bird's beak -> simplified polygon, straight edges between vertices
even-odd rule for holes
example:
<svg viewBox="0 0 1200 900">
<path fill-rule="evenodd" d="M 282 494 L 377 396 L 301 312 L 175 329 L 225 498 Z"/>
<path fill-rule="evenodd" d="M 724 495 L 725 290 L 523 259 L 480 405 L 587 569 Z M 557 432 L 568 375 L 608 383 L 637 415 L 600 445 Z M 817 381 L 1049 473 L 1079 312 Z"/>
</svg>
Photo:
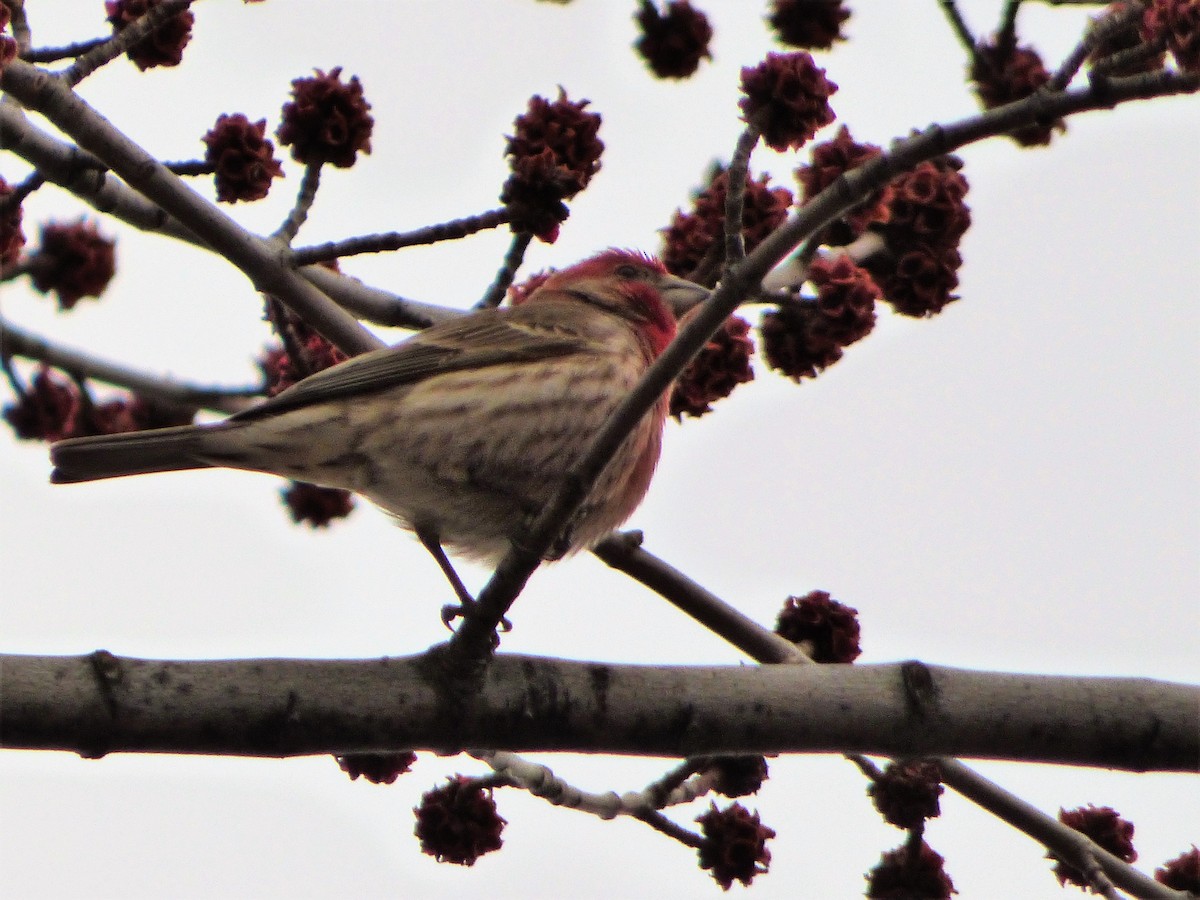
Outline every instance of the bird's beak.
<svg viewBox="0 0 1200 900">
<path fill-rule="evenodd" d="M 663 277 L 658 286 L 660 294 L 678 319 L 704 301 L 711 295 L 709 289 L 688 280 L 672 275 Z"/>
</svg>

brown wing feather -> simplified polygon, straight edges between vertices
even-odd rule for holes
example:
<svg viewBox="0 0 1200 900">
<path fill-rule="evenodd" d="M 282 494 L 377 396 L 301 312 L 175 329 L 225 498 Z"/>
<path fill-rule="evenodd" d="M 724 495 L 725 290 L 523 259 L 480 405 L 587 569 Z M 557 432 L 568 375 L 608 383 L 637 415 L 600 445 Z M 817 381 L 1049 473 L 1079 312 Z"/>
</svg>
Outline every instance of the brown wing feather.
<svg viewBox="0 0 1200 900">
<path fill-rule="evenodd" d="M 478 368 L 516 361 L 531 361 L 569 354 L 586 348 L 590 343 L 588 338 L 567 326 L 567 319 L 547 314 L 550 305 L 570 306 L 543 301 L 534 316 L 526 306 L 497 310 L 486 310 L 429 328 L 396 345 L 361 355 L 312 375 L 267 401 L 232 417 L 237 422 L 273 415 L 300 406 L 384 389 L 402 384 L 416 382 L 443 372 Z"/>
</svg>

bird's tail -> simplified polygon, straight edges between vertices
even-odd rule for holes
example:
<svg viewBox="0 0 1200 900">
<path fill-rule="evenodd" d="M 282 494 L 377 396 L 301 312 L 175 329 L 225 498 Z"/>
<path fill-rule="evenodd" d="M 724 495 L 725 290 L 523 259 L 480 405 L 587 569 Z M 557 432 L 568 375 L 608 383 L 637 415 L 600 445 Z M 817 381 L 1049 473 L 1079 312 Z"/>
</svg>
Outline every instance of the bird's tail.
<svg viewBox="0 0 1200 900">
<path fill-rule="evenodd" d="M 52 445 L 50 452 L 54 467 L 50 479 L 52 483 L 75 483 L 138 474 L 204 468 L 213 465 L 197 455 L 204 428 L 189 425 L 136 432 L 85 437 L 63 440 Z"/>
</svg>

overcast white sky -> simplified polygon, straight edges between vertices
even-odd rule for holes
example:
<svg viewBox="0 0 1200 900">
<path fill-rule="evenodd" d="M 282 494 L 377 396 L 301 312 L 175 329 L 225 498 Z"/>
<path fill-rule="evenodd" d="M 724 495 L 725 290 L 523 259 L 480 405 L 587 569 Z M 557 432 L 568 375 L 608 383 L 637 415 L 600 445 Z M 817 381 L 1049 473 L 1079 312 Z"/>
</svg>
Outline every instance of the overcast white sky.
<svg viewBox="0 0 1200 900">
<path fill-rule="evenodd" d="M 889 318 L 820 380 L 798 387 L 764 369 L 705 420 L 668 425 L 663 461 L 647 501 L 630 524 L 646 530 L 648 547 L 768 625 L 785 596 L 824 588 L 861 611 L 866 663 L 909 659 L 982 669 L 1196 680 L 1200 533 L 1196 362 L 1200 260 L 1197 101 L 1157 101 L 1075 119 L 1049 151 L 1024 151 L 1001 139 L 965 150 L 974 224 L 965 239 L 960 301 L 927 323 Z M 200 137 L 222 111 L 275 119 L 293 78 L 337 65 L 361 77 L 377 121 L 372 153 L 350 171 L 328 171 L 302 243 L 427 224 L 492 208 L 504 175 L 502 136 L 530 96 L 564 87 L 603 114 L 604 170 L 578 200 L 557 244 L 532 248 L 527 270 L 568 263 L 609 245 L 657 249 L 657 234 L 714 158 L 727 159 L 737 135 L 737 71 L 774 49 L 754 3 L 704 0 L 715 27 L 714 61 L 683 85 L 654 81 L 631 53 L 633 4 L 502 2 L 212 2 L 198 4 L 196 33 L 180 69 L 140 74 L 122 59 L 84 83 L 83 96 L 149 150 L 171 160 L 199 155 Z M 700 897 L 718 891 L 688 850 L 632 821 L 605 823 L 504 790 L 505 848 L 468 870 L 440 866 L 417 851 L 409 808 L 449 771 L 480 772 L 476 762 L 427 756 L 392 788 L 349 783 L 331 760 L 252 761 L 127 755 L 86 762 L 64 754 L 0 754 L 0 894 L 23 898 L 280 897 Z M 5 652 L 76 654 L 96 649 L 165 659 L 261 656 L 358 657 L 419 652 L 444 636 L 436 613 L 447 597 L 439 573 L 413 540 L 368 507 L 324 534 L 292 527 L 267 477 L 214 471 L 51 489 L 44 445 L 18 443 L 0 434 L 0 628 Z M 237 271 L 192 249 L 103 223 L 119 240 L 119 273 L 103 299 L 61 317 L 22 284 L 3 286 L 4 315 L 63 343 L 196 381 L 247 383 L 265 333 L 255 292 Z M 963 58 L 933 1 L 857 5 L 848 42 L 823 58 L 839 90 L 831 104 L 858 138 L 878 142 L 975 110 L 962 78 Z M 738 664 L 740 656 L 637 585 L 583 556 L 538 573 L 514 610 L 505 650 L 615 661 Z M 772 871 L 751 888 L 757 898 L 860 896 L 863 873 L 903 838 L 872 812 L 860 773 L 834 756 L 772 761 L 772 780 L 752 803 L 775 830 Z M 1200 794 L 1195 779 L 982 763 L 979 769 L 1044 809 L 1108 803 L 1135 822 L 1142 860 L 1150 870 L 1200 840 Z M 1062 896 L 1038 845 L 950 794 L 928 834 L 964 898 Z M 499 232 L 436 248 L 347 261 L 345 271 L 408 296 L 465 307 L 489 283 L 509 238 Z M 669 763 L 558 756 L 545 761 L 588 790 L 640 788 Z M 69 42 L 102 33 L 102 3 L 27 1 L 38 43 Z M 1020 27 L 1054 65 L 1079 32 L 1084 13 L 1027 4 Z M 267 202 L 233 211 L 249 227 L 269 232 L 289 207 L 299 171 L 292 163 Z M 74 199 L 48 188 L 27 202 L 26 223 L 81 214 Z M 788 184 L 798 156 L 759 152 L 752 163 Z M 962 7 L 977 30 L 989 28 L 1001 3 L 969 0 Z M 13 182 L 25 173 L 10 157 L 0 157 L 0 173 Z"/>
</svg>

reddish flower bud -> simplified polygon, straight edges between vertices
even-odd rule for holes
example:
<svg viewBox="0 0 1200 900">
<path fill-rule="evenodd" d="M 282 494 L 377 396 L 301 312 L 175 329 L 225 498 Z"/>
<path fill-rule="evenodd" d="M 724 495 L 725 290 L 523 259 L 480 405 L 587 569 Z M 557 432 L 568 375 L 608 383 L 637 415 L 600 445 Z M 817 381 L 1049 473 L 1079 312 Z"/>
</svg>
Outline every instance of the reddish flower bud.
<svg viewBox="0 0 1200 900">
<path fill-rule="evenodd" d="M 643 0 L 635 19 L 643 32 L 634 47 L 659 78 L 682 79 L 694 74 L 703 58 L 711 58 L 708 45 L 714 33 L 705 14 L 691 6 L 688 0 L 671 0 L 667 3 L 665 15 L 660 13 L 651 0 Z"/>
<path fill-rule="evenodd" d="M 357 753 L 334 757 L 343 771 L 348 774 L 351 780 L 355 780 L 361 776 L 373 784 L 393 784 L 400 775 L 409 772 L 417 757 L 415 753 L 408 751 L 392 753 Z"/>
<path fill-rule="evenodd" d="M 805 377 L 812 378 L 841 358 L 842 348 L 862 338 L 872 330 L 875 322 L 875 303 L 880 297 L 880 290 L 868 272 L 855 264 L 844 254 L 831 261 L 823 258 L 815 260 L 809 267 L 808 279 L 818 289 L 815 302 L 783 305 L 778 311 L 764 314 L 761 324 L 764 355 L 769 366 L 797 381 Z"/>
<path fill-rule="evenodd" d="M 840 30 L 841 26 L 850 16 L 850 11 L 843 8 L 841 0 L 773 0 L 771 14 L 767 20 L 780 42 L 803 49 L 830 49 L 835 40 L 845 40 Z"/>
<path fill-rule="evenodd" d="M 927 317 L 938 313 L 949 303 L 957 300 L 958 296 L 951 293 L 958 284 L 957 270 L 963 260 L 956 249 L 918 245 L 901 256 L 892 269 L 884 275 L 881 285 L 885 300 L 900 314 L 917 318 Z"/>
<path fill-rule="evenodd" d="M 936 313 L 958 297 L 951 293 L 958 283 L 957 272 L 962 260 L 956 246 L 972 221 L 964 199 L 968 189 L 967 180 L 957 171 L 961 164 L 957 157 L 948 156 L 919 164 L 916 168 L 893 179 L 889 222 L 877 228 L 885 240 L 890 253 L 877 255 L 866 262 L 880 286 L 885 299 L 901 314 L 922 318 Z"/>
<path fill-rule="evenodd" d="M 762 755 L 718 756 L 713 762 L 712 771 L 715 777 L 713 788 L 719 794 L 731 798 L 749 795 L 757 792 L 768 777 L 768 764 Z"/>
<path fill-rule="evenodd" d="M 945 792 L 941 782 L 941 770 L 935 762 L 923 761 L 914 761 L 903 763 L 890 762 L 880 777 L 869 786 L 868 791 L 876 808 L 888 823 L 906 830 L 920 827 L 925 820 L 940 815 L 939 796 Z"/>
<path fill-rule="evenodd" d="M 1166 886 L 1181 891 L 1189 891 L 1195 894 L 1200 894 L 1200 849 L 1193 845 L 1190 851 L 1185 852 L 1155 871 L 1155 879 Z"/>
<path fill-rule="evenodd" d="M 10 266 L 16 262 L 26 241 L 22 228 L 23 208 L 21 204 L 17 203 L 10 206 L 4 202 L 4 198 L 12 194 L 16 188 L 9 185 L 6 180 L 0 177 L 0 224 L 0 268 Z"/>
<path fill-rule="evenodd" d="M 432 790 L 423 795 L 420 805 L 413 809 L 417 820 L 414 833 L 420 839 L 422 851 L 442 862 L 470 866 L 482 855 L 500 849 L 502 842 L 501 833 L 507 821 L 498 815 L 492 790 L 483 788 L 474 780 L 458 775 L 441 787 Z"/>
<path fill-rule="evenodd" d="M 1143 14 L 1141 25 L 1141 36 L 1149 43 L 1163 42 L 1174 58 L 1177 65 L 1181 70 L 1200 73 L 1200 0 L 1151 0 Z"/>
<path fill-rule="evenodd" d="M 847 172 L 880 155 L 883 151 L 876 145 L 854 143 L 847 126 L 841 125 L 834 140 L 812 145 L 810 164 L 799 167 L 796 171 L 796 177 L 802 188 L 803 201 L 808 201 Z M 852 209 L 826 230 L 825 243 L 831 245 L 848 244 L 863 233 L 868 225 L 886 223 L 891 217 L 890 205 L 893 195 L 893 188 L 889 184 Z"/>
<path fill-rule="evenodd" d="M 1133 823 L 1126 821 L 1111 807 L 1099 807 L 1089 804 L 1069 811 L 1060 809 L 1058 820 L 1071 828 L 1084 834 L 1102 848 L 1126 862 L 1134 862 L 1138 856 L 1132 842 L 1134 831 Z M 1053 871 L 1060 884 L 1071 883 L 1084 888 L 1091 887 L 1083 873 L 1061 861 L 1057 861 Z M 1047 858 L 1055 859 L 1052 855 Z"/>
<path fill-rule="evenodd" d="M 964 201 L 969 187 L 966 179 L 957 170 L 958 159 L 949 157 L 939 161 L 925 161 L 891 181 L 890 219 L 883 231 L 890 249 L 897 253 L 916 245 L 956 246 L 971 223 L 970 211 Z"/>
<path fill-rule="evenodd" d="M 143 40 L 128 49 L 125 55 L 143 71 L 156 66 L 173 67 L 181 63 L 184 48 L 190 42 L 194 16 L 190 10 L 183 10 L 162 23 Z M 113 33 L 117 34 L 148 12 L 161 4 L 163 0 L 106 0 L 105 5 L 107 20 L 113 27 Z"/>
<path fill-rule="evenodd" d="M 76 433 L 81 405 L 80 391 L 75 384 L 53 374 L 49 368 L 43 365 L 38 370 L 29 388 L 17 402 L 4 407 L 3 416 L 19 439 L 56 441 Z"/>
<path fill-rule="evenodd" d="M 741 87 L 744 95 L 739 104 L 745 121 L 759 128 L 766 144 L 779 152 L 800 147 L 822 127 L 834 121 L 835 115 L 827 101 L 838 86 L 825 77 L 825 70 L 817 67 L 810 54 L 802 50 L 788 54 L 770 53 L 762 64 L 741 69 Z"/>
<path fill-rule="evenodd" d="M 505 152 L 510 159 L 511 174 L 503 187 L 500 199 L 512 212 L 511 228 L 515 232 L 529 232 L 550 244 L 557 236 L 558 225 L 567 218 L 567 210 L 562 201 L 571 198 L 584 189 L 600 168 L 600 159 L 605 144 L 597 137 L 602 118 L 599 114 L 584 111 L 590 101 L 571 102 L 560 87 L 558 98 L 552 102 L 538 96 L 531 98 L 527 111 L 516 118 Z"/>
<path fill-rule="evenodd" d="M 695 195 L 692 212 L 675 211 L 671 224 L 664 231 L 663 260 L 669 271 L 676 275 L 687 276 L 696 270 L 718 243 L 723 248 L 726 197 L 728 186 L 727 171 L 718 168 L 714 173 L 708 186 Z M 755 179 L 748 177 L 743 201 L 742 232 L 747 251 L 752 251 L 766 236 L 783 222 L 793 201 L 793 194 L 784 187 L 770 187 L 770 175 L 764 174 Z M 714 282 L 723 253 L 716 258 L 709 284 Z"/>
<path fill-rule="evenodd" d="M 944 869 L 944 859 L 922 840 L 916 859 L 910 860 L 907 845 L 884 853 L 879 864 L 866 875 L 868 886 L 866 896 L 875 900 L 949 900 L 952 894 L 957 893 L 950 878 Z"/>
<path fill-rule="evenodd" d="M 284 177 L 281 164 L 274 156 L 274 144 L 265 138 L 266 119 L 252 124 L 244 114 L 219 115 L 214 127 L 202 138 L 207 147 L 205 161 L 213 167 L 217 198 L 221 202 L 255 201 L 267 197 L 273 177 Z"/>
<path fill-rule="evenodd" d="M 750 361 L 755 346 L 749 335 L 749 322 L 734 314 L 726 320 L 722 328 L 713 335 L 705 346 L 683 371 L 675 383 L 670 396 L 670 414 L 680 421 L 684 415 L 699 418 L 712 410 L 711 403 L 729 395 L 737 385 L 752 380 L 754 376 Z"/>
<path fill-rule="evenodd" d="M 315 70 L 315 77 L 292 80 L 292 100 L 283 106 L 281 123 L 276 133 L 282 145 L 290 146 L 293 159 L 308 166 L 329 163 L 342 169 L 353 165 L 359 152 L 370 153 L 370 142 L 374 121 L 369 112 L 371 106 L 365 99 L 362 86 L 356 75 L 347 83 L 340 82 L 341 66 L 329 71 Z"/>
<path fill-rule="evenodd" d="M 328 527 L 332 520 L 347 517 L 356 506 L 351 492 L 342 489 L 328 488 L 305 482 L 294 481 L 286 488 L 281 490 L 281 496 L 295 524 L 305 523 L 314 528 Z"/>
<path fill-rule="evenodd" d="M 82 220 L 69 225 L 49 223 L 42 228 L 41 243 L 32 261 L 31 275 L 35 288 L 44 294 L 52 290 L 57 294 L 60 310 L 70 310 L 84 296 L 99 297 L 115 273 L 115 241 L 101 236 L 95 223 Z"/>
<path fill-rule="evenodd" d="M 275 298 L 267 295 L 265 299 L 266 316 L 285 343 L 286 357 L 280 357 L 277 350 L 268 350 L 259 363 L 264 372 L 269 396 L 273 396 L 296 381 L 348 359 L 345 353 L 332 344 Z"/>
<path fill-rule="evenodd" d="M 775 831 L 761 823 L 758 813 L 751 813 L 737 802 L 722 810 L 713 805 L 695 820 L 701 825 L 704 840 L 699 850 L 699 863 L 701 868 L 711 870 L 711 875 L 724 890 L 729 890 L 735 880 L 748 887 L 756 875 L 766 874 L 772 857 L 765 843 L 776 835 Z"/>
<path fill-rule="evenodd" d="M 992 109 L 1030 96 L 1050 80 L 1050 75 L 1037 52 L 1027 47 L 1017 47 L 1012 40 L 998 39 L 992 43 L 977 45 L 970 70 L 970 78 L 975 84 L 975 89 L 985 109 Z M 1065 122 L 1060 118 L 1047 125 L 1034 124 L 1010 131 L 1009 136 L 1023 146 L 1049 145 L 1053 130 L 1066 131 Z"/>
<path fill-rule="evenodd" d="M 793 643 L 806 645 L 810 657 L 817 663 L 852 663 L 861 653 L 859 624 L 857 618 L 857 610 L 832 599 L 828 592 L 813 591 L 802 597 L 789 597 L 779 615 L 775 629 L 776 633 Z"/>
</svg>

